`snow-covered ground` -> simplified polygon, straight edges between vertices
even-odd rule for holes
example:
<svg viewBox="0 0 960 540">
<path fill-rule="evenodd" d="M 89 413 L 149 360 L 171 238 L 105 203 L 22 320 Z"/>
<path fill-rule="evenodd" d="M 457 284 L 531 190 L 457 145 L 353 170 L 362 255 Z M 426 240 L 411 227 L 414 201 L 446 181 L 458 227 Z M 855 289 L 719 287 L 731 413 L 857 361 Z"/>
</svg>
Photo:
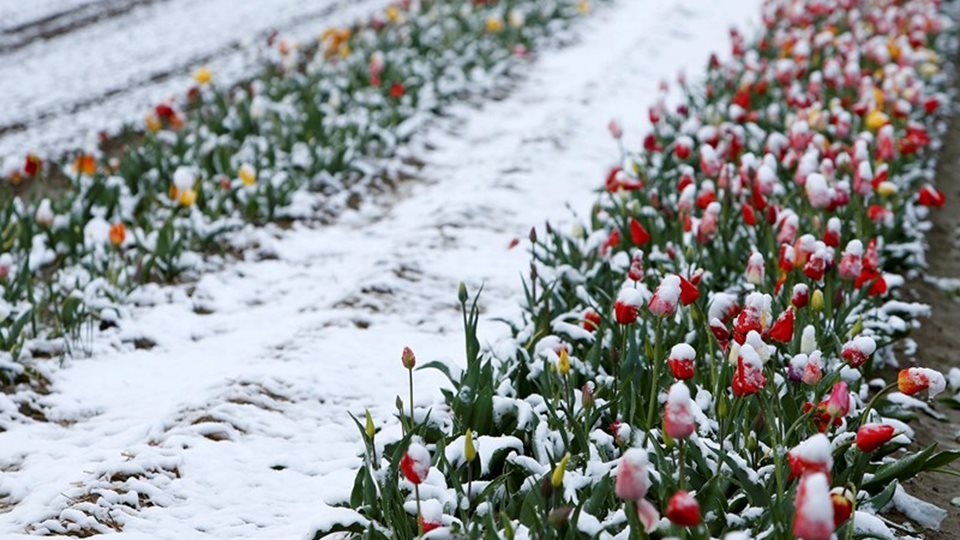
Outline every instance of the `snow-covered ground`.
<svg viewBox="0 0 960 540">
<path fill-rule="evenodd" d="M 0 0 L 0 156 L 20 157 L 29 151 L 56 156 L 59 152 L 76 149 L 79 143 L 92 146 L 100 129 L 115 130 L 125 123 L 141 121 L 150 106 L 186 90 L 192 72 L 199 66 L 208 65 L 219 82 L 228 84 L 251 75 L 256 61 L 257 44 L 262 44 L 273 30 L 279 31 L 288 39 L 312 39 L 328 26 L 348 23 L 390 2 L 386 0 L 269 0 L 241 2 L 231 0 Z"/>
<path fill-rule="evenodd" d="M 507 250 L 512 238 L 525 238 L 532 225 L 570 226 L 570 209 L 586 212 L 617 150 L 606 131 L 607 120 L 616 114 L 627 129 L 627 142 L 636 146 L 659 80 L 674 78 L 678 67 L 697 74 L 712 50 L 726 50 L 728 26 L 748 24 L 759 13 L 757 0 L 618 0 L 581 24 L 582 41 L 564 50 L 543 53 L 507 99 L 477 109 L 462 107 L 419 139 L 427 163 L 420 180 L 405 184 L 393 200 L 370 205 L 330 226 L 313 229 L 297 227 L 272 238 L 276 259 L 237 264 L 192 286 L 163 290 L 170 302 L 138 309 L 124 331 L 149 335 L 158 345 L 150 350 L 116 351 L 101 337 L 91 358 L 72 359 L 54 375 L 54 393 L 46 398 L 54 422 L 18 425 L 0 435 L 0 510 L 0 531 L 6 539 L 98 515 L 103 530 L 122 525 L 124 538 L 298 538 L 332 513 L 326 502 L 344 497 L 352 483 L 361 442 L 347 411 L 360 413 L 368 406 L 376 419 L 390 419 L 394 397 L 406 390 L 399 357 L 402 346 L 411 345 L 421 361 L 462 358 L 462 334 L 456 309 L 456 286 L 463 279 L 473 292 L 484 283 L 482 337 L 492 343 L 507 330 L 491 318 L 515 316 L 528 259 L 522 247 Z M 418 404 L 434 402 L 441 379 L 432 373 L 417 372 Z M 139 493 L 139 506 L 126 501 L 132 488 Z"/>
</svg>

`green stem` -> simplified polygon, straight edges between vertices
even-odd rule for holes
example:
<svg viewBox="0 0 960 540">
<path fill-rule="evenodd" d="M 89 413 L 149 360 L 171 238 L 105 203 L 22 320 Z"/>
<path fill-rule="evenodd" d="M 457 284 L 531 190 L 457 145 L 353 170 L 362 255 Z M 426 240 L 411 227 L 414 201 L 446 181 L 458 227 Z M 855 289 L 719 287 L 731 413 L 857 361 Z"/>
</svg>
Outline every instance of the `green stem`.
<svg viewBox="0 0 960 540">
<path fill-rule="evenodd" d="M 662 318 L 658 318 L 655 327 L 655 335 L 653 367 L 646 424 L 648 431 L 653 429 L 655 415 L 657 407 L 657 398 L 659 377 L 662 360 L 661 356 L 662 326 Z"/>
</svg>

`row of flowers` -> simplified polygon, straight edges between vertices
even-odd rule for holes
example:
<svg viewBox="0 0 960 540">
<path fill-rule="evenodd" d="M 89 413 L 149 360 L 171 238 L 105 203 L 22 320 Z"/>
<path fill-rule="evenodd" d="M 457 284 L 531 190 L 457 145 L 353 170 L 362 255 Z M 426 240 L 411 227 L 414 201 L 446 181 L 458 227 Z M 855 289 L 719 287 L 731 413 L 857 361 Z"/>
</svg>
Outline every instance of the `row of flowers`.
<svg viewBox="0 0 960 540">
<path fill-rule="evenodd" d="M 536 47 L 564 38 L 568 24 L 591 7 L 586 0 L 400 0 L 354 26 L 326 30 L 315 43 L 302 44 L 271 36 L 263 46 L 264 71 L 253 80 L 236 86 L 216 85 L 210 69 L 198 69 L 188 94 L 156 105 L 139 125 L 116 137 L 103 136 L 99 148 L 72 156 L 63 163 L 50 162 L 32 154 L 5 167 L 3 191 L 21 195 L 0 201 L 0 379 L 6 382 L 30 380 L 29 356 L 60 354 L 84 344 L 92 331 L 118 325 L 133 290 L 148 282 L 172 283 L 186 279 L 241 250 L 256 248 L 252 226 L 294 220 L 325 220 L 371 192 L 382 191 L 416 172 L 416 163 L 402 152 L 404 142 L 448 105 L 481 95 L 504 84 Z"/>
<path fill-rule="evenodd" d="M 527 308 L 510 344 L 482 351 L 476 336 L 477 298 L 460 289 L 467 340 L 466 369 L 434 362 L 420 368 L 439 369 L 450 379 L 443 404 L 427 409 L 413 407 L 414 354 L 405 350 L 403 364 L 410 374 L 410 403 L 397 399 L 398 426 L 357 419 L 367 448 L 344 514 L 313 536 L 346 531 L 365 538 L 462 535 L 472 538 L 797 538 L 805 540 L 892 538 L 911 529 L 881 515 L 895 497 L 902 508 L 912 503 L 900 483 L 923 472 L 956 475 L 949 467 L 960 452 L 912 448 L 911 410 L 946 389 L 943 374 L 925 367 L 903 367 L 892 384 L 883 383 L 884 368 L 897 364 L 893 346 L 927 309 L 895 298 L 902 275 L 924 265 L 922 223 L 929 209 L 945 202 L 934 183 L 934 163 L 951 81 L 942 56 L 956 49 L 954 30 L 937 0 L 769 0 L 763 4 L 763 31 L 753 42 L 731 30 L 732 52 L 728 62 L 712 57 L 701 87 L 681 79 L 648 110 L 652 129 L 637 152 L 626 153 L 610 173 L 591 215 L 573 231 L 531 231 L 532 272 L 524 284 Z M 619 140 L 623 130 L 612 121 L 610 133 Z"/>
</svg>

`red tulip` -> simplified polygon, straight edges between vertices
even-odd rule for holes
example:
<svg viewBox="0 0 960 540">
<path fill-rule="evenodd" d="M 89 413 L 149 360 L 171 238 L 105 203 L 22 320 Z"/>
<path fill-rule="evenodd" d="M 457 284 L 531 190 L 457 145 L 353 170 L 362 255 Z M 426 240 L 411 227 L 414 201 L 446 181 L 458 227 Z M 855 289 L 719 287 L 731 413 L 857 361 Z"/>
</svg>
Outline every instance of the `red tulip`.
<svg viewBox="0 0 960 540">
<path fill-rule="evenodd" d="M 757 219 L 755 211 L 751 205 L 744 203 L 741 207 L 741 211 L 743 220 L 745 224 L 751 227 L 757 224 Z"/>
<path fill-rule="evenodd" d="M 675 382 L 670 389 L 664 411 L 664 432 L 673 439 L 684 439 L 693 434 L 696 428 L 692 407 L 693 406 L 688 387 L 682 382 Z"/>
<path fill-rule="evenodd" d="M 918 204 L 929 207 L 940 207 L 944 205 L 945 201 L 945 197 L 943 193 L 931 185 L 926 185 L 920 189 L 918 199 Z"/>
<path fill-rule="evenodd" d="M 872 337 L 865 336 L 859 336 L 843 345 L 841 356 L 851 368 L 857 368 L 864 364 L 876 350 L 876 344 Z"/>
<path fill-rule="evenodd" d="M 680 301 L 682 305 L 686 306 L 694 302 L 700 295 L 698 288 L 691 282 L 681 275 L 677 274 L 680 280 Z"/>
<path fill-rule="evenodd" d="M 429 473 L 431 464 L 431 459 L 429 453 L 425 447 L 415 442 L 410 444 L 407 451 L 401 460 L 400 466 L 403 474 L 411 483 L 418 485 L 426 479 Z"/>
<path fill-rule="evenodd" d="M 842 254 L 838 267 L 838 272 L 841 278 L 846 279 L 855 279 L 861 274 L 863 265 L 862 264 L 863 246 L 859 240 L 851 240 Z"/>
<path fill-rule="evenodd" d="M 788 307 L 776 320 L 772 326 L 769 333 L 769 337 L 774 340 L 783 343 L 788 343 L 793 339 L 795 315 L 793 309 Z"/>
<path fill-rule="evenodd" d="M 406 92 L 406 86 L 399 82 L 396 82 L 391 85 L 389 92 L 391 98 L 398 99 L 404 96 Z"/>
<path fill-rule="evenodd" d="M 886 424 L 870 423 L 862 425 L 857 431 L 856 438 L 856 444 L 861 451 L 869 453 L 874 451 L 881 447 L 892 438 L 895 431 L 894 427 Z"/>
<path fill-rule="evenodd" d="M 668 364 L 675 378 L 679 380 L 686 380 L 692 378 L 695 373 L 694 362 L 696 355 L 694 348 L 688 344 L 683 343 L 672 346 L 668 359 Z"/>
<path fill-rule="evenodd" d="M 808 285 L 801 283 L 794 286 L 791 300 L 791 304 L 798 309 L 801 309 L 809 303 L 810 295 Z"/>
<path fill-rule="evenodd" d="M 735 396 L 740 397 L 754 394 L 760 391 L 765 385 L 767 381 L 763 371 L 762 363 L 758 355 L 752 346 L 748 344 L 743 344 L 740 348 L 740 352 L 737 362 L 737 367 L 734 374 L 731 386 Z"/>
<path fill-rule="evenodd" d="M 632 324 L 637 320 L 639 309 L 643 304 L 643 297 L 639 290 L 631 288 L 625 288 L 620 291 L 614 305 L 614 312 L 615 320 L 620 324 Z"/>
<path fill-rule="evenodd" d="M 616 472 L 615 493 L 617 497 L 624 500 L 637 501 L 644 499 L 650 486 L 650 482 L 648 470 L 649 463 L 646 451 L 638 448 L 629 448 L 622 456 Z"/>
<path fill-rule="evenodd" d="M 832 418 L 843 418 L 848 414 L 850 407 L 850 396 L 847 384 L 842 381 L 838 381 L 834 386 L 826 403 L 826 411 Z"/>
<path fill-rule="evenodd" d="M 629 227 L 630 229 L 631 239 L 634 245 L 638 246 L 642 246 L 649 242 L 650 238 L 650 234 L 636 218 L 631 218 Z"/>
<path fill-rule="evenodd" d="M 681 284 L 679 276 L 671 274 L 664 277 L 661 283 L 657 288 L 652 297 L 648 305 L 648 309 L 655 315 L 661 317 L 667 317 L 676 313 L 681 291 Z"/>
<path fill-rule="evenodd" d="M 834 530 L 834 522 L 833 507 L 829 489 L 829 481 L 826 475 L 821 473 L 815 473 L 808 475 L 801 479 L 795 502 L 795 513 L 793 529 L 794 536 L 799 540 L 831 540 Z"/>
<path fill-rule="evenodd" d="M 701 523 L 700 506 L 695 497 L 686 491 L 680 490 L 675 493 L 669 500 L 666 512 L 666 517 L 674 524 L 683 527 L 693 527 Z"/>
<path fill-rule="evenodd" d="M 830 490 L 830 495 L 833 509 L 834 523 L 834 528 L 838 527 L 846 521 L 852 513 L 853 509 L 854 498 L 851 491 L 842 487 L 837 487 Z"/>
<path fill-rule="evenodd" d="M 789 480 L 813 473 L 822 473 L 829 476 L 833 464 L 831 446 L 828 438 L 822 434 L 815 434 L 796 446 L 787 453 L 787 457 L 790 470 Z"/>
<path fill-rule="evenodd" d="M 583 328 L 588 331 L 592 332 L 596 330 L 599 326 L 602 320 L 601 316 L 595 311 L 589 308 L 583 315 Z"/>
</svg>

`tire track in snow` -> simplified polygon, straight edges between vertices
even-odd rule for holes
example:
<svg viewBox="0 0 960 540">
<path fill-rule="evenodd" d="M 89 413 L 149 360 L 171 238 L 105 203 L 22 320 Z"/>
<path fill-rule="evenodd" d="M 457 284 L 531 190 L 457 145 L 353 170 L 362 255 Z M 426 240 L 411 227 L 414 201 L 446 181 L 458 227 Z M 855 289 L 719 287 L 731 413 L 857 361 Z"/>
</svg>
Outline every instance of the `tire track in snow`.
<svg viewBox="0 0 960 540">
<path fill-rule="evenodd" d="M 97 4 L 77 6 L 76 10 L 89 10 L 88 23 L 70 29 L 44 40 L 38 37 L 2 52 L 4 41 L 0 37 L 0 95 L 4 95 L 4 107 L 0 109 L 0 156 L 21 156 L 29 151 L 53 154 L 95 145 L 99 130 L 118 130 L 124 123 L 139 122 L 149 107 L 170 96 L 184 93 L 190 85 L 190 72 L 201 65 L 211 65 L 218 84 L 230 84 L 255 74 L 257 49 L 271 31 L 278 30 L 287 38 L 314 39 L 327 25 L 346 24 L 387 4 L 389 0 L 318 0 L 307 6 L 299 0 L 240 2 L 232 0 L 131 0 L 121 1 L 107 0 Z"/>
<path fill-rule="evenodd" d="M 582 25 L 583 40 L 563 51 L 545 53 L 507 99 L 477 109 L 465 106 L 431 128 L 419 143 L 428 148 L 422 182 L 404 184 L 394 203 L 344 215 L 336 225 L 315 229 L 298 226 L 286 233 L 259 230 L 257 239 L 277 259 L 242 263 L 203 278 L 195 287 L 146 291 L 143 298 L 169 297 L 159 305 L 141 310 L 123 330 L 128 335 L 147 334 L 160 344 L 152 351 L 114 352 L 102 343 L 93 359 L 78 359 L 54 376 L 57 392 L 46 399 L 53 415 L 81 420 L 69 426 L 31 424 L 0 434 L 0 444 L 25 456 L 15 472 L 0 479 L 0 491 L 16 492 L 19 501 L 0 520 L 0 530 L 16 534 L 65 504 L 60 494 L 71 481 L 89 481 L 90 463 L 122 463 L 122 451 L 138 448 L 173 428 L 182 477 L 163 485 L 171 504 L 142 509 L 128 520 L 124 532 L 146 538 L 177 538 L 202 533 L 217 538 L 301 537 L 352 484 L 360 443 L 346 410 L 359 414 L 368 406 L 376 419 L 390 419 L 394 395 L 407 395 L 398 353 L 405 344 L 413 347 L 421 361 L 462 359 L 462 336 L 455 304 L 456 284 L 464 278 L 473 292 L 484 282 L 482 340 L 491 344 L 507 333 L 492 317 L 515 317 L 528 258 L 522 249 L 506 250 L 511 237 L 524 237 L 532 224 L 571 225 L 566 202 L 585 213 L 617 149 L 605 130 L 608 118 L 618 116 L 626 128 L 627 145 L 639 145 L 647 110 L 661 79 L 674 77 L 678 66 L 697 74 L 713 49 L 726 50 L 726 27 L 753 19 L 758 2 L 682 0 L 668 7 L 652 0 L 620 0 Z M 193 420 L 209 415 L 216 423 L 236 417 L 223 414 L 224 390 L 235 380 L 282 385 L 289 401 L 277 407 L 282 413 L 253 412 L 247 419 L 254 427 L 223 428 L 233 440 L 217 442 L 194 430 Z M 436 389 L 442 382 L 434 372 L 417 372 L 417 406 L 439 406 Z"/>
</svg>

